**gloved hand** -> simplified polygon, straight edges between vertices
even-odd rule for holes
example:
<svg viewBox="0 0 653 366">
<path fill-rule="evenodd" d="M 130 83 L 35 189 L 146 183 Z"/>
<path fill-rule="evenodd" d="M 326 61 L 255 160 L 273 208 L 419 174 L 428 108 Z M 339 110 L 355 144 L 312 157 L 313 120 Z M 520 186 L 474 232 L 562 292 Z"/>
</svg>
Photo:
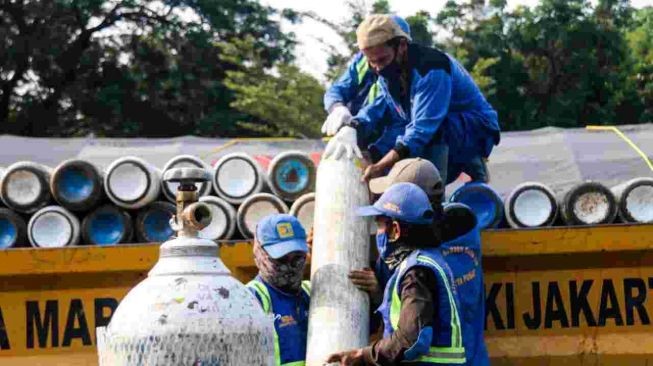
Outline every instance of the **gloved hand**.
<svg viewBox="0 0 653 366">
<path fill-rule="evenodd" d="M 331 158 L 338 160 L 344 153 L 344 158 L 349 159 L 356 157 L 362 160 L 362 154 L 357 144 L 357 134 L 355 129 L 345 125 L 328 143 L 322 158 L 324 159 Z"/>
<path fill-rule="evenodd" d="M 332 136 L 336 134 L 341 127 L 349 124 L 352 118 L 352 116 L 348 108 L 342 105 L 337 105 L 331 112 L 328 116 L 323 125 L 320 131 L 328 136 Z"/>
</svg>

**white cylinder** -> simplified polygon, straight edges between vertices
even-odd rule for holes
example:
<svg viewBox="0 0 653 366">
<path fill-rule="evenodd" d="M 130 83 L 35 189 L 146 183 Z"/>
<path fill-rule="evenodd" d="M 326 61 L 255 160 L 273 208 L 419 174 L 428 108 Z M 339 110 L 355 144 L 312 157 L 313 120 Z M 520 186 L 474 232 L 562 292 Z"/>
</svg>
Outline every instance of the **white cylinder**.
<svg viewBox="0 0 653 366">
<path fill-rule="evenodd" d="M 246 198 L 254 194 L 261 192 L 264 187 L 265 177 L 261 172 L 259 164 L 255 160 L 245 153 L 233 153 L 224 156 L 217 161 L 213 173 L 213 187 L 217 195 L 227 201 L 233 204 L 239 204 L 245 201 Z"/>
<path fill-rule="evenodd" d="M 278 197 L 268 193 L 259 193 L 251 196 L 242 203 L 238 209 L 237 214 L 237 227 L 244 238 L 253 238 L 255 233 L 255 229 L 258 222 L 263 218 L 271 214 L 284 213 L 288 213 L 288 206 Z"/>
<path fill-rule="evenodd" d="M 104 192 L 102 185 L 103 179 L 101 172 L 92 164 L 86 161 L 78 159 L 71 159 L 60 163 L 54 170 L 50 180 L 50 190 L 55 200 L 62 206 L 72 211 L 86 211 L 91 209 L 102 199 Z"/>
<path fill-rule="evenodd" d="M 549 187 L 543 184 L 536 182 L 525 182 L 515 187 L 506 198 L 504 201 L 504 210 L 508 224 L 513 228 L 536 227 L 552 226 L 557 217 L 558 211 L 558 207 L 555 195 Z"/>
<path fill-rule="evenodd" d="M 368 346 L 369 334 L 369 299 L 367 294 L 354 286 L 348 277 L 349 272 L 354 269 L 359 269 L 369 266 L 369 229 L 367 219 L 355 215 L 357 207 L 369 204 L 369 195 L 367 185 L 361 182 L 362 172 L 362 163 L 356 158 L 343 156 L 338 159 L 331 157 L 321 160 L 317 170 L 317 176 L 314 223 L 314 240 L 312 249 L 311 278 L 312 287 L 310 307 L 306 366 L 322 366 L 329 354 Z"/>
<path fill-rule="evenodd" d="M 313 227 L 314 222 L 315 202 L 315 193 L 308 193 L 298 198 L 292 205 L 290 209 L 289 213 L 297 218 L 305 229 L 307 230 Z"/>
<path fill-rule="evenodd" d="M 236 225 L 236 211 L 234 207 L 226 201 L 218 197 L 212 196 L 204 196 L 198 200 L 208 205 L 211 212 L 211 222 L 208 226 L 201 230 L 198 234 L 200 238 L 212 240 L 226 240 L 231 239 L 235 231 Z"/>
<path fill-rule="evenodd" d="M 590 225 L 605 224 L 613 222 L 618 212 L 615 195 L 609 189 L 599 182 L 588 181 L 574 186 L 563 195 L 559 201 L 560 211 L 561 216 L 567 225 Z"/>
<path fill-rule="evenodd" d="M 114 205 L 106 204 L 95 209 L 85 216 L 82 222 L 82 237 L 85 243 L 95 245 L 111 245 L 131 242 L 133 235 L 133 223 L 130 215 L 124 210 Z"/>
<path fill-rule="evenodd" d="M 625 182 L 611 188 L 611 190 L 617 200 L 619 208 L 619 217 L 625 222 L 631 222 L 648 223 L 653 222 L 653 178 L 644 177 L 640 177 Z"/>
<path fill-rule="evenodd" d="M 50 202 L 51 198 L 49 184 L 51 168 L 37 163 L 23 161 L 14 163 L 7 168 L 2 176 L 0 183 L 0 197 L 6 206 L 13 210 L 23 213 L 32 213 L 45 206 Z"/>
<path fill-rule="evenodd" d="M 161 178 L 161 174 L 160 170 L 139 157 L 128 156 L 115 160 L 106 170 L 104 181 L 104 186 L 106 194 L 113 203 L 121 207 L 128 209 L 136 209 L 141 208 L 151 203 L 156 200 L 160 192 L 161 186 L 160 182 Z"/>
<path fill-rule="evenodd" d="M 48 248 L 63 247 L 78 244 L 80 236 L 80 223 L 77 217 L 69 211 L 60 206 L 47 206 L 36 212 L 30 219 L 28 225 L 28 236 L 30 244 L 35 247 Z"/>
<path fill-rule="evenodd" d="M 4 208 L 0 208 L 0 250 L 10 248 L 27 244 L 27 226 L 24 219 L 11 210 Z"/>
<path fill-rule="evenodd" d="M 212 170 L 211 166 L 195 156 L 191 155 L 178 155 L 169 160 L 164 166 L 162 170 L 163 173 L 170 169 L 177 168 L 197 168 L 204 169 L 210 173 Z M 175 202 L 178 183 L 174 182 L 162 182 L 161 183 L 164 196 L 171 202 Z M 198 196 L 205 196 L 211 194 L 212 190 L 212 181 L 208 181 L 203 183 L 195 183 L 198 190 Z"/>
<path fill-rule="evenodd" d="M 170 202 L 164 201 L 155 201 L 138 212 L 135 223 L 135 230 L 138 241 L 143 243 L 162 242 L 171 238 L 175 233 L 170 224 L 170 220 L 176 212 L 176 206 Z"/>
<path fill-rule="evenodd" d="M 273 193 L 286 201 L 293 201 L 305 194 L 314 191 L 315 187 L 316 169 L 315 165 L 308 154 L 300 151 L 288 151 L 275 156 L 268 167 L 268 183 Z"/>
</svg>

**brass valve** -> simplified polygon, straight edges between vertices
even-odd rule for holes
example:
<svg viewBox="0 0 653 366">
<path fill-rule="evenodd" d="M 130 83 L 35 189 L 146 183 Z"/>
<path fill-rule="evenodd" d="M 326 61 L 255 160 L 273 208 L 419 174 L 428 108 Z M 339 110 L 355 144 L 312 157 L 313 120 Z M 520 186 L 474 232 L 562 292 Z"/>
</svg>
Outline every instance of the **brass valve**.
<svg viewBox="0 0 653 366">
<path fill-rule="evenodd" d="M 211 220 L 211 214 L 210 209 L 206 204 L 198 202 L 198 194 L 196 184 L 209 181 L 209 174 L 204 169 L 192 168 L 176 168 L 167 170 L 162 179 L 166 182 L 172 182 L 179 183 L 176 194 L 176 215 L 171 220 L 171 227 L 178 233 L 177 237 L 197 237 L 197 232 L 210 224 Z"/>
</svg>

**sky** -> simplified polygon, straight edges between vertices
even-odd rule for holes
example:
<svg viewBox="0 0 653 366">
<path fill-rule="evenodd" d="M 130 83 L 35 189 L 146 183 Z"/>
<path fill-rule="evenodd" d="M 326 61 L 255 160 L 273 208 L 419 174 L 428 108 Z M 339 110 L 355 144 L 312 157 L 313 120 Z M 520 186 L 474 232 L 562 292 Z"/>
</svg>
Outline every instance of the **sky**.
<svg viewBox="0 0 653 366">
<path fill-rule="evenodd" d="M 313 21 L 308 20 L 298 25 L 282 24 L 283 31 L 291 31 L 296 33 L 299 44 L 296 50 L 297 61 L 301 69 L 311 74 L 324 82 L 324 74 L 327 70 L 326 58 L 328 54 L 326 50 L 328 47 L 325 43 L 342 50 L 347 50 L 337 35 L 328 27 Z M 346 0 L 261 0 L 261 3 L 280 9 L 291 8 L 300 11 L 312 11 L 333 22 L 342 22 L 349 15 L 346 11 Z M 401 16 L 410 16 L 421 10 L 426 10 L 434 17 L 440 10 L 447 0 L 389 0 L 391 10 Z M 511 9 L 519 5 L 535 6 L 540 0 L 508 0 L 508 8 Z M 635 7 L 653 6 L 653 0 L 631 0 L 631 4 Z M 374 0 L 359 0 L 371 4 Z"/>
</svg>

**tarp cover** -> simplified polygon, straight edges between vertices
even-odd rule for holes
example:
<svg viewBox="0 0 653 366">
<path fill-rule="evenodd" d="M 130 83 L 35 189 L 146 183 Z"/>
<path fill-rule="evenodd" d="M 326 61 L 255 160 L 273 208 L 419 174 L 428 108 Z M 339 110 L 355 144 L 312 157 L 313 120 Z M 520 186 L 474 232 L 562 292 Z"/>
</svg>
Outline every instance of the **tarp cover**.
<svg viewBox="0 0 653 366">
<path fill-rule="evenodd" d="M 492 153 L 489 164 L 492 185 L 500 194 L 505 195 L 517 185 L 527 181 L 537 181 L 549 186 L 559 194 L 574 184 L 586 180 L 595 180 L 611 186 L 636 177 L 653 177 L 653 173 L 641 156 L 614 132 L 578 129 L 544 128 L 539 130 L 503 133 L 500 144 Z M 270 159 L 280 152 L 291 150 L 300 150 L 311 154 L 312 158 L 317 161 L 325 145 L 323 140 L 202 138 L 191 136 L 163 139 L 140 138 L 31 138 L 4 135 L 0 137 L 0 167 L 6 167 L 17 161 L 33 161 L 54 167 L 64 160 L 74 158 L 86 159 L 104 169 L 118 157 L 130 155 L 142 157 L 160 168 L 172 157 L 182 154 L 192 154 L 213 165 L 222 155 L 234 152 L 245 152 L 254 156 L 266 168 Z M 653 161 L 653 123 L 618 127 Z M 449 191 L 462 182 L 462 178 L 448 187 Z"/>
</svg>

